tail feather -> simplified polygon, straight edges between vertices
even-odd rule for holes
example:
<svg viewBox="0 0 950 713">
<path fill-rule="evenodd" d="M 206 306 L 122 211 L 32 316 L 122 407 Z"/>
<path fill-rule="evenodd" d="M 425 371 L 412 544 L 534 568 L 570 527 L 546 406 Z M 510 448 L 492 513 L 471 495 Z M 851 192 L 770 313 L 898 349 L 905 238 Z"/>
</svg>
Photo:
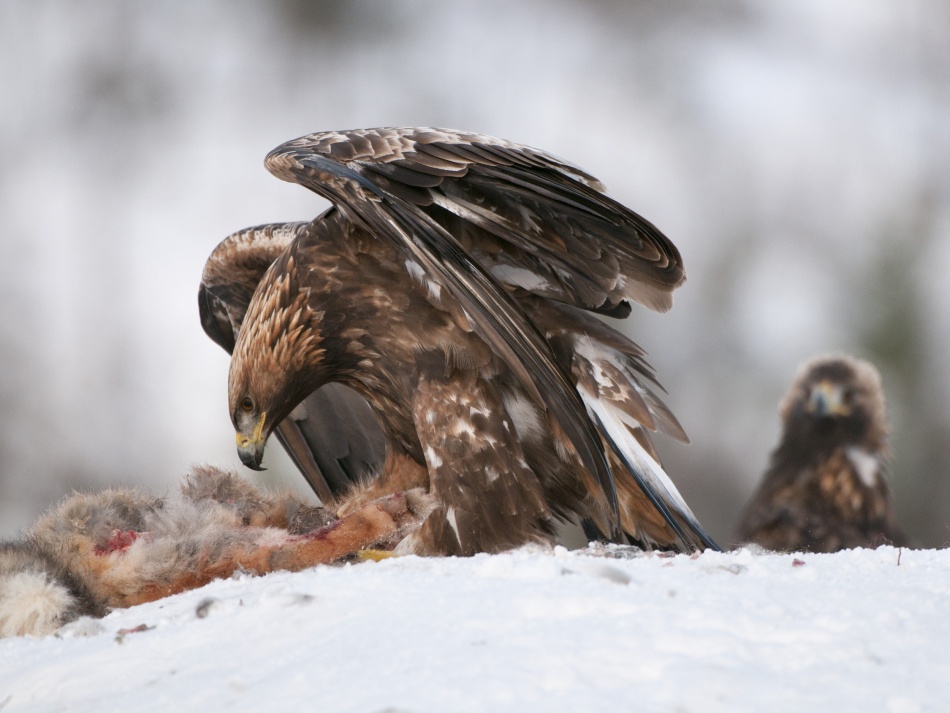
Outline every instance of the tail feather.
<svg viewBox="0 0 950 713">
<path fill-rule="evenodd" d="M 587 405 L 606 443 L 622 462 L 652 503 L 661 513 L 679 538 L 689 546 L 697 548 L 707 547 L 718 550 L 718 546 L 704 530 L 676 487 L 657 461 L 643 448 L 610 404 L 581 387 L 579 392 Z"/>
<path fill-rule="evenodd" d="M 660 431 L 687 441 L 681 427 L 667 407 L 635 377 L 644 371 L 637 352 L 626 353 L 593 337 L 589 331 L 585 336 L 576 336 L 572 358 L 572 371 L 575 377 L 578 391 L 609 450 L 613 452 L 683 543 L 691 547 L 720 549 L 702 527 L 672 481 L 663 469 L 647 431 Z"/>
</svg>

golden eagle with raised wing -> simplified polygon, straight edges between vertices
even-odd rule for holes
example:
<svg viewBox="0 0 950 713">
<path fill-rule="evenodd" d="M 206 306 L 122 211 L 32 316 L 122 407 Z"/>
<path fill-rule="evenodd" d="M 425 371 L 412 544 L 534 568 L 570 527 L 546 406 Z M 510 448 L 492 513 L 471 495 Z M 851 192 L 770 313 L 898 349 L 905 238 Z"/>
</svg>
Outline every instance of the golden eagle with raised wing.
<svg viewBox="0 0 950 713">
<path fill-rule="evenodd" d="M 803 364 L 779 407 L 784 430 L 760 486 L 747 505 L 736 533 L 738 542 L 753 542 L 772 550 L 828 552 L 857 547 L 876 547 L 882 544 L 905 545 L 905 538 L 897 524 L 884 474 L 887 428 L 884 396 L 878 371 L 871 363 L 845 355 L 815 358 Z"/>
<path fill-rule="evenodd" d="M 434 128 L 386 128 L 312 134 L 280 145 L 264 161 L 274 175 L 328 197 L 334 206 L 311 222 L 261 226 L 230 235 L 214 250 L 206 266 L 199 295 L 202 323 L 208 334 L 231 353 L 229 405 L 241 460 L 258 470 L 267 438 L 275 430 L 319 495 L 335 497 L 341 512 L 378 495 L 423 486 L 440 504 L 399 550 L 433 555 L 493 552 L 552 537 L 559 520 L 583 520 L 612 539 L 628 538 L 643 545 L 715 547 L 661 467 L 648 432 L 658 430 L 685 441 L 681 426 L 653 391 L 658 385 L 641 349 L 593 314 L 626 317 L 632 300 L 661 311 L 671 307 L 671 292 L 686 279 L 678 251 L 653 225 L 606 195 L 600 182 L 582 170 L 545 152 L 483 135 Z M 316 424 L 339 425 L 344 438 L 315 432 Z M 361 469 L 376 469 L 372 479 L 350 487 Z M 328 383 L 345 387 L 326 393 Z"/>
</svg>

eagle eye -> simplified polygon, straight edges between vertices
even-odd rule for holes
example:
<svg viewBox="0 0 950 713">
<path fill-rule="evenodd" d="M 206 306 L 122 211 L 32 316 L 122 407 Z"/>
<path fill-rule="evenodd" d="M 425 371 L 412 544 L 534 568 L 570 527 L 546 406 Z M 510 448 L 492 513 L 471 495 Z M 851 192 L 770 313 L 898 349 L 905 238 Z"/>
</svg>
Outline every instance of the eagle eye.
<svg viewBox="0 0 950 713">
<path fill-rule="evenodd" d="M 249 397 L 245 396 L 241 401 L 240 406 L 245 413 L 249 413 L 253 412 L 254 408 L 254 404 L 253 400 Z"/>
</svg>

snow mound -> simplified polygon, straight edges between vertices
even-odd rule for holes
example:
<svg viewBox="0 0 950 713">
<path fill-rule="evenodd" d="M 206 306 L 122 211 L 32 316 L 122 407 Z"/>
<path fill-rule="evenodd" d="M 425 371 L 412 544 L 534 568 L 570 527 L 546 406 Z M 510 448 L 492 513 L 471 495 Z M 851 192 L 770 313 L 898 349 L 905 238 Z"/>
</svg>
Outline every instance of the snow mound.
<svg viewBox="0 0 950 713">
<path fill-rule="evenodd" d="M 581 551 L 525 549 L 502 555 L 439 559 L 406 558 L 218 581 L 201 589 L 67 626 L 55 636 L 0 640 L 0 711 L 293 710 L 382 712 L 425 711 L 884 711 L 900 713 L 943 709 L 950 697 L 950 551 L 881 549 L 823 555 L 778 555 L 742 550 L 689 557 L 639 553 L 623 548 L 593 548 Z"/>
</svg>

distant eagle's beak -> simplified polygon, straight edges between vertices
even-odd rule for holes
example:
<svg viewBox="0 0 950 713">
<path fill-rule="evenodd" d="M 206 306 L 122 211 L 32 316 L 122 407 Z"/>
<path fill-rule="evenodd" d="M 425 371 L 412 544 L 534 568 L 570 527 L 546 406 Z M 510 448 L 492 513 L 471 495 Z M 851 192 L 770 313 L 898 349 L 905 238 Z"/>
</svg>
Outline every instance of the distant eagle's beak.
<svg viewBox="0 0 950 713">
<path fill-rule="evenodd" d="M 850 408 L 844 402 L 842 385 L 826 381 L 821 381 L 813 387 L 808 404 L 808 410 L 820 417 L 837 416 L 846 416 L 850 414 Z"/>
<path fill-rule="evenodd" d="M 264 426 L 266 419 L 266 412 L 261 415 L 259 422 L 255 427 L 252 435 L 249 437 L 240 432 L 236 433 L 236 439 L 238 454 L 243 464 L 250 469 L 257 471 L 267 470 L 260 465 L 263 457 L 266 435 L 264 435 Z"/>
</svg>

